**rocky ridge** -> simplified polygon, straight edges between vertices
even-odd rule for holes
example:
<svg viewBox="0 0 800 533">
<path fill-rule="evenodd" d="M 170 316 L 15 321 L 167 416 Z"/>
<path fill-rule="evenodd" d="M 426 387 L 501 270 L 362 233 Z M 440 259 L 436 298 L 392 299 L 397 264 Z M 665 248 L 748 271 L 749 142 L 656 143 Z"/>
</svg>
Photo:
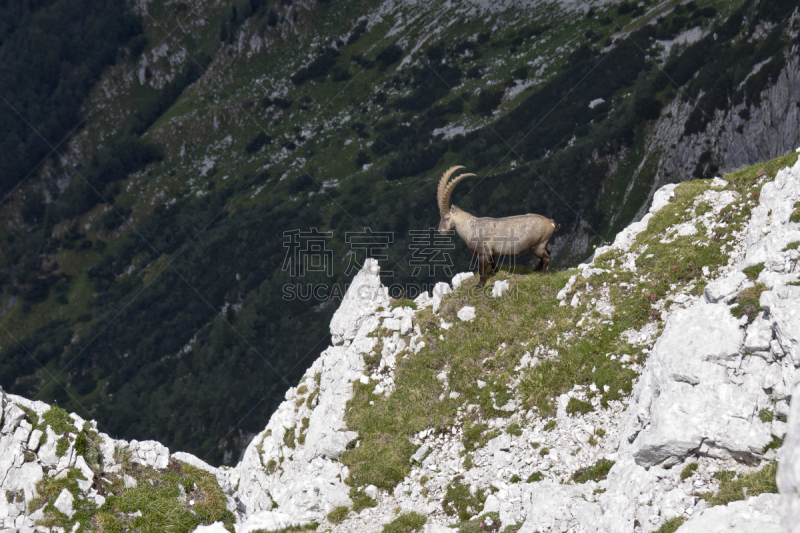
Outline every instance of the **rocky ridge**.
<svg viewBox="0 0 800 533">
<path fill-rule="evenodd" d="M 475 280 L 467 273 L 417 298 L 414 304 L 394 307 L 380 281 L 378 263 L 369 259 L 354 280 L 331 324 L 333 344 L 321 354 L 233 469 L 214 469 L 188 453 L 173 453 L 156 442 L 116 441 L 73 414 L 59 428 L 48 405 L 3 393 L 0 444 L 2 531 L 61 531 L 35 522 L 54 514 L 76 530 L 85 530 L 72 517 L 85 500 L 101 508 L 106 501 L 97 479 L 136 486 L 122 468 L 131 464 L 161 472 L 180 462 L 213 474 L 227 498 L 226 509 L 236 517 L 236 533 L 278 529 L 315 522 L 332 531 L 379 531 L 398 516 L 413 512 L 428 518 L 423 531 L 444 532 L 454 522 L 455 491 L 463 487 L 464 515 L 480 518 L 489 531 L 653 531 L 669 520 L 686 520 L 678 532 L 720 531 L 732 524 L 743 531 L 797 531 L 800 496 L 798 407 L 790 402 L 800 361 L 800 290 L 797 286 L 800 226 L 796 220 L 800 193 L 800 163 L 769 176 L 760 172 L 744 191 L 721 179 L 700 183 L 686 202 L 686 190 L 669 184 L 656 193 L 648 215 L 619 234 L 612 245 L 598 249 L 592 262 L 580 266 L 557 295 L 562 307 L 582 313 L 571 334 L 603 328 L 622 304 L 611 295 L 608 279 L 649 281 L 653 273 L 640 238 L 653 223 L 666 226 L 657 238 L 664 244 L 689 243 L 703 249 L 740 214 L 746 220 L 723 245 L 728 263 L 704 269 L 698 281 L 670 285 L 653 298 L 656 318 L 623 333 L 634 354 L 613 355 L 615 362 L 639 375 L 631 392 L 604 402 L 595 383 L 578 384 L 556 398 L 555 417 L 548 417 L 514 397 L 496 408 L 509 416 L 486 416 L 486 440 L 466 454 L 468 425 L 457 423 L 447 431 L 423 430 L 409 439 L 415 448 L 410 473 L 391 490 L 346 485 L 350 471 L 340 460 L 343 453 L 362 444 L 358 433 L 348 429 L 345 419 L 355 386 L 370 386 L 376 398 L 393 395 L 398 364 L 425 349 L 423 314 L 433 312 L 442 339 L 454 321 L 481 320 L 475 306 L 461 306 L 454 319 L 444 313 L 452 295 Z M 726 475 L 742 478 L 775 466 L 780 493 L 742 494 L 726 505 L 710 506 Z M 533 345 L 518 362 L 512 386 L 519 390 L 529 368 L 558 355 L 558 346 Z M 78 470 L 76 491 L 63 490 L 37 510 L 32 503 L 43 478 L 63 478 Z M 658 213 L 681 200 L 687 203 L 685 217 L 666 224 Z M 442 399 L 458 400 L 464 392 L 453 390 L 447 368 L 436 376 L 442 385 Z M 508 280 L 497 280 L 491 298 L 510 298 Z M 196 531 L 224 531 L 223 520 Z M 757 305 L 746 306 L 744 295 L 755 291 Z M 465 404 L 458 413 L 471 413 L 477 406 Z"/>
</svg>

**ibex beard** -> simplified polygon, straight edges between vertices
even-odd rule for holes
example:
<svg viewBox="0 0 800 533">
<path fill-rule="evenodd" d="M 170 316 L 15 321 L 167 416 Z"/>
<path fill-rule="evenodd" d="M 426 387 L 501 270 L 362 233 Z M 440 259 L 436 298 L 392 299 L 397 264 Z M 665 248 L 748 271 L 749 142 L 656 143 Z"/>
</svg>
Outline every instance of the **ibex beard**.
<svg viewBox="0 0 800 533">
<path fill-rule="evenodd" d="M 453 174 L 465 167 L 453 166 L 444 173 L 438 185 L 437 200 L 441 216 L 438 231 L 442 233 L 455 231 L 479 260 L 479 286 L 486 285 L 486 267 L 491 265 L 493 274 L 497 269 L 497 257 L 502 256 L 517 256 L 529 251 L 541 259 L 538 269 L 543 274 L 547 272 L 551 257 L 546 247 L 551 236 L 561 226 L 541 215 L 529 214 L 500 218 L 476 217 L 455 206 L 450 206 L 450 197 L 456 185 L 465 178 L 476 176 L 472 174 L 462 174 L 450 180 Z"/>
</svg>

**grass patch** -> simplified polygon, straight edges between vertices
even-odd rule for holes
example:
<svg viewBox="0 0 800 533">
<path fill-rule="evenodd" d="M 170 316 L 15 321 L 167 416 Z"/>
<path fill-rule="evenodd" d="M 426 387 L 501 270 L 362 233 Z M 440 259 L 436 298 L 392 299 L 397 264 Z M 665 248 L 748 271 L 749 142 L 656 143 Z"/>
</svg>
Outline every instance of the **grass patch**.
<svg viewBox="0 0 800 533">
<path fill-rule="evenodd" d="M 679 528 L 687 519 L 684 517 L 675 517 L 664 522 L 659 528 L 652 533 L 675 533 Z"/>
<path fill-rule="evenodd" d="M 800 202 L 795 202 L 792 213 L 790 216 L 790 222 L 796 223 L 800 223 Z"/>
<path fill-rule="evenodd" d="M 580 469 L 573 474 L 572 480 L 578 483 L 585 483 L 588 481 L 598 481 L 606 479 L 607 475 L 614 463 L 615 462 L 605 459 L 601 459 L 594 465 L 584 469 Z"/>
<path fill-rule="evenodd" d="M 774 417 L 772 412 L 766 409 L 762 409 L 759 413 L 758 416 L 761 421 L 765 423 L 770 423 L 773 421 Z"/>
<path fill-rule="evenodd" d="M 543 480 L 544 478 L 543 474 L 539 471 L 535 471 L 527 478 L 526 483 L 538 482 Z"/>
<path fill-rule="evenodd" d="M 595 410 L 590 402 L 580 400 L 575 397 L 570 398 L 566 407 L 567 413 L 571 415 L 580 414 L 586 414 Z"/>
<path fill-rule="evenodd" d="M 443 501 L 443 509 L 447 515 L 456 516 L 463 522 L 468 520 L 473 516 L 480 512 L 486 499 L 486 493 L 482 490 L 477 490 L 474 495 L 470 491 L 470 485 L 463 483 L 463 476 L 460 475 L 455 477 L 447 487 L 446 495 Z"/>
<path fill-rule="evenodd" d="M 697 470 L 700 464 L 693 462 L 687 465 L 682 471 L 680 475 L 680 480 L 684 481 L 692 476 Z"/>
<path fill-rule="evenodd" d="M 796 250 L 797 250 L 800 245 L 800 241 L 794 241 L 790 243 L 783 249 L 783 251 Z"/>
<path fill-rule="evenodd" d="M 772 434 L 772 440 L 764 447 L 763 453 L 767 453 L 768 451 L 773 449 L 777 450 L 782 446 L 783 442 L 783 438 L 780 438 Z"/>
<path fill-rule="evenodd" d="M 468 521 L 463 522 L 458 525 L 457 533 L 495 533 L 500 531 L 501 523 L 499 513 L 491 512 Z"/>
<path fill-rule="evenodd" d="M 400 515 L 391 522 L 385 525 L 382 530 L 382 533 L 412 533 L 421 531 L 427 521 L 427 517 L 415 512 L 411 512 Z"/>
<path fill-rule="evenodd" d="M 466 451 L 474 451 L 486 445 L 488 441 L 500 435 L 500 431 L 495 429 L 490 431 L 487 425 L 480 423 L 473 423 L 472 421 L 468 421 L 464 428 L 462 441 Z"/>
<path fill-rule="evenodd" d="M 711 506 L 721 505 L 725 505 L 733 501 L 742 500 L 748 497 L 756 496 L 763 493 L 778 493 L 776 481 L 777 463 L 772 462 L 763 468 L 751 474 L 740 474 L 736 477 L 723 476 L 718 492 L 713 496 L 709 502 Z"/>
<path fill-rule="evenodd" d="M 751 281 L 756 281 L 760 273 L 765 267 L 764 263 L 761 263 L 747 267 L 742 270 L 747 276 Z"/>
<path fill-rule="evenodd" d="M 77 430 L 72 419 L 67 411 L 54 405 L 48 411 L 43 414 L 43 419 L 46 426 L 50 426 L 56 435 L 62 435 L 69 432 L 73 433 L 77 433 Z"/>
<path fill-rule="evenodd" d="M 283 440 L 284 445 L 289 448 L 294 449 L 296 445 L 295 441 L 296 425 L 286 429 L 284 433 Z"/>
<path fill-rule="evenodd" d="M 233 531 L 234 516 L 226 508 L 227 500 L 214 475 L 178 461 L 171 461 L 168 468 L 160 471 L 123 461 L 123 472 L 137 480 L 136 487 L 126 489 L 122 479 L 116 479 L 111 483 L 100 480 L 98 492 L 106 497 L 105 503 L 99 507 L 89 500 L 78 496 L 81 492 L 77 481 L 85 479 L 79 469 L 70 469 L 64 479 L 46 477 L 36 484 L 37 496 L 29 504 L 30 512 L 42 508 L 45 516 L 41 524 L 50 527 L 61 527 L 68 531 L 75 527 L 77 531 L 121 532 L 127 530 L 134 530 L 143 533 L 162 533 L 166 531 L 178 533 L 189 533 L 199 525 L 221 521 L 229 531 Z M 76 496 L 73 505 L 76 513 L 70 518 L 56 510 L 53 503 L 64 488 Z M 141 511 L 141 516 L 130 516 L 137 511 Z"/>
<path fill-rule="evenodd" d="M 379 503 L 377 501 L 369 496 L 361 490 L 354 488 L 350 488 L 350 497 L 353 502 L 353 510 L 356 514 L 360 513 L 363 509 L 376 507 Z M 422 480 L 419 481 L 424 485 Z"/>
<path fill-rule="evenodd" d="M 731 313 L 738 318 L 742 318 L 746 315 L 748 318 L 748 322 L 752 322 L 760 314 L 764 312 L 759 303 L 761 293 L 768 289 L 766 286 L 760 283 L 758 283 L 752 287 L 747 288 L 741 291 L 735 298 L 733 303 L 739 304 L 731 308 Z"/>
<path fill-rule="evenodd" d="M 556 420 L 552 419 L 547 422 L 543 427 L 543 431 L 544 431 L 548 432 L 553 430 L 557 427 L 557 423 Z"/>
<path fill-rule="evenodd" d="M 395 308 L 408 307 L 414 310 L 417 310 L 417 304 L 413 301 L 407 298 L 400 298 L 391 302 L 390 310 L 394 310 Z"/>
<path fill-rule="evenodd" d="M 513 436 L 521 436 L 523 433 L 522 427 L 517 423 L 516 422 L 509 424 L 509 425 L 506 429 L 506 433 L 507 433 Z"/>
<path fill-rule="evenodd" d="M 340 506 L 335 508 L 329 513 L 328 512 L 327 518 L 331 523 L 338 524 L 342 523 L 347 517 L 350 511 L 350 509 L 346 506 Z"/>
</svg>

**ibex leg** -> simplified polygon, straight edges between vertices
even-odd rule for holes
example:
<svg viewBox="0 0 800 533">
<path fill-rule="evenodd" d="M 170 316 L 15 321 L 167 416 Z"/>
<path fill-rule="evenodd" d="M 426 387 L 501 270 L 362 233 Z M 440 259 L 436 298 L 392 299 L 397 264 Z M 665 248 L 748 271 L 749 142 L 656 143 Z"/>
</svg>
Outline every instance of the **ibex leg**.
<svg viewBox="0 0 800 533">
<path fill-rule="evenodd" d="M 546 273 L 551 259 L 549 253 L 546 248 L 546 242 L 531 249 L 534 254 L 541 259 L 540 265 L 536 269 L 542 273 L 542 274 Z"/>
<path fill-rule="evenodd" d="M 489 263 L 491 256 L 483 255 L 479 255 L 479 274 L 480 278 L 479 280 L 478 287 L 484 287 L 486 280 L 486 269 Z"/>
</svg>

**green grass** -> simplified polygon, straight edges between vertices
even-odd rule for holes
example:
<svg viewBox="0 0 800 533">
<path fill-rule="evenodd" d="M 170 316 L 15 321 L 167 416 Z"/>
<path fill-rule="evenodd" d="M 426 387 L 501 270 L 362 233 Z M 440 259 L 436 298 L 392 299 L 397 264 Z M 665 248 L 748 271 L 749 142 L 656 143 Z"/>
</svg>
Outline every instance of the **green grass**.
<svg viewBox="0 0 800 533">
<path fill-rule="evenodd" d="M 792 213 L 790 216 L 790 222 L 796 223 L 800 223 L 800 202 L 795 202 Z"/>
<path fill-rule="evenodd" d="M 527 478 L 526 483 L 529 483 L 541 481 L 545 478 L 541 472 L 535 471 Z"/>
<path fill-rule="evenodd" d="M 747 288 L 741 291 L 734 300 L 734 303 L 738 304 L 731 309 L 731 313 L 738 318 L 742 318 L 746 315 L 750 323 L 764 311 L 760 306 L 759 301 L 761 293 L 768 289 L 766 286 L 760 283 L 758 283 L 752 287 Z"/>
<path fill-rule="evenodd" d="M 586 414 L 595 410 L 590 402 L 583 401 L 571 396 L 566 407 L 566 412 L 571 415 L 580 414 Z"/>
<path fill-rule="evenodd" d="M 607 475 L 614 463 L 615 462 L 605 459 L 601 459 L 593 466 L 582 469 L 580 469 L 573 474 L 572 480 L 578 483 L 585 483 L 588 481 L 599 481 L 606 479 Z"/>
<path fill-rule="evenodd" d="M 56 406 L 53 406 L 46 412 L 42 416 L 46 426 L 50 426 L 55 434 L 62 435 L 68 432 L 77 433 L 77 429 L 74 425 L 73 420 L 65 410 Z"/>
<path fill-rule="evenodd" d="M 376 507 L 379 503 L 361 490 L 354 488 L 350 488 L 350 497 L 353 502 L 353 510 L 356 514 L 360 513 L 363 509 Z M 424 485 L 422 480 L 419 481 Z"/>
<path fill-rule="evenodd" d="M 730 472 L 718 477 L 721 481 L 719 489 L 709 502 L 711 506 L 721 505 L 725 505 L 733 501 L 742 500 L 748 497 L 752 497 L 764 493 L 778 493 L 776 481 L 777 467 L 777 463 L 772 462 L 762 469 L 750 474 L 739 474 L 738 477 L 733 477 Z M 744 493 L 744 488 L 747 488 L 747 494 Z"/>
<path fill-rule="evenodd" d="M 297 526 L 292 526 L 278 530 L 269 531 L 265 530 L 255 530 L 251 533 L 311 533 L 317 531 L 319 525 L 315 522 L 311 523 Z"/>
<path fill-rule="evenodd" d="M 345 520 L 350 512 L 350 508 L 346 506 L 340 506 L 335 508 L 327 515 L 327 519 L 334 524 L 339 524 Z"/>
<path fill-rule="evenodd" d="M 413 301 L 407 298 L 400 298 L 392 301 L 390 309 L 393 310 L 400 307 L 409 307 L 414 310 L 417 310 L 417 304 Z"/>
<path fill-rule="evenodd" d="M 473 516 L 480 512 L 486 499 L 487 493 L 483 490 L 478 490 L 472 495 L 469 484 L 463 483 L 463 476 L 460 475 L 455 477 L 447 487 L 447 491 L 442 504 L 446 514 L 452 516 L 457 516 L 461 522 L 467 521 Z"/>
<path fill-rule="evenodd" d="M 764 447 L 763 453 L 767 453 L 768 451 L 773 449 L 778 450 L 782 446 L 783 442 L 783 438 L 780 438 L 772 434 L 772 440 Z"/>
<path fill-rule="evenodd" d="M 500 527 L 501 525 L 499 513 L 491 512 L 483 515 L 477 516 L 470 520 L 459 523 L 457 531 L 459 533 L 494 533 L 500 531 Z M 487 525 L 490 520 L 492 525 Z"/>
<path fill-rule="evenodd" d="M 758 277 L 760 273 L 765 267 L 764 263 L 758 263 L 760 264 L 750 266 L 743 269 L 743 273 L 745 273 L 750 280 L 755 281 Z"/>
<path fill-rule="evenodd" d="M 79 496 L 78 480 L 85 479 L 79 469 L 71 469 L 64 479 L 46 477 L 36 484 L 37 496 L 29 503 L 29 511 L 43 508 L 45 517 L 40 524 L 50 527 L 59 526 L 70 532 L 75 524 L 80 523 L 77 532 L 117 533 L 124 530 L 133 530 L 143 533 L 189 533 L 199 525 L 221 521 L 229 531 L 233 531 L 234 516 L 226 508 L 227 500 L 214 475 L 178 461 L 172 461 L 166 470 L 157 470 L 130 463 L 122 451 L 119 456 L 123 463 L 123 472 L 137 480 L 137 487 L 125 488 L 122 479 L 114 479 L 110 484 L 101 480 L 98 492 L 106 497 L 105 503 L 99 507 L 89 500 Z M 64 487 L 75 496 L 74 507 L 76 512 L 71 519 L 55 509 L 53 504 Z M 130 514 L 141 510 L 142 516 L 131 518 Z"/>
<path fill-rule="evenodd" d="M 522 427 L 517 423 L 516 422 L 509 424 L 509 425 L 506 429 L 506 433 L 507 433 L 514 436 L 521 436 L 523 433 Z"/>
<path fill-rule="evenodd" d="M 412 533 L 421 531 L 427 521 L 427 517 L 415 512 L 411 512 L 402 514 L 383 527 L 382 533 Z"/>
<path fill-rule="evenodd" d="M 682 471 L 680 475 L 681 480 L 684 481 L 692 476 L 697 470 L 700 464 L 693 462 L 687 465 Z"/>
<path fill-rule="evenodd" d="M 783 251 L 796 250 L 797 250 L 800 245 L 800 241 L 794 241 L 790 243 L 783 249 Z"/>
<path fill-rule="evenodd" d="M 675 533 L 682 524 L 686 521 L 686 517 L 675 517 L 664 522 L 661 527 L 652 533 Z"/>
</svg>

